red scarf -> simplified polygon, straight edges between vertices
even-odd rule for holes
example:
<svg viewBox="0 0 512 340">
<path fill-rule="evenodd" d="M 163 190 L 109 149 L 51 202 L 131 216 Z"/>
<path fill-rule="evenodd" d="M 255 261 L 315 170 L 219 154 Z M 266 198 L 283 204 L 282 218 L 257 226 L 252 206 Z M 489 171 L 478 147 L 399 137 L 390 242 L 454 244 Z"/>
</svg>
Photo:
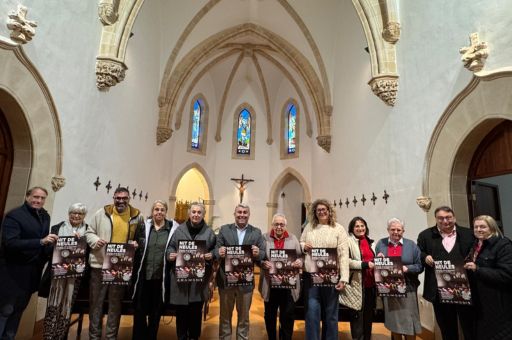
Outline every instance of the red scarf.
<svg viewBox="0 0 512 340">
<path fill-rule="evenodd" d="M 363 236 L 363 237 L 359 239 L 359 245 L 361 253 L 361 260 L 364 262 L 374 262 L 374 254 L 371 249 L 367 238 Z M 375 287 L 373 269 L 368 268 L 364 270 L 363 275 L 364 287 L 366 288 Z"/>
<path fill-rule="evenodd" d="M 273 229 L 272 231 L 271 229 L 270 235 L 274 240 L 274 245 L 275 249 L 284 249 L 284 246 L 285 240 L 289 235 L 286 230 L 284 232 L 281 238 L 279 240 L 276 236 Z"/>
</svg>

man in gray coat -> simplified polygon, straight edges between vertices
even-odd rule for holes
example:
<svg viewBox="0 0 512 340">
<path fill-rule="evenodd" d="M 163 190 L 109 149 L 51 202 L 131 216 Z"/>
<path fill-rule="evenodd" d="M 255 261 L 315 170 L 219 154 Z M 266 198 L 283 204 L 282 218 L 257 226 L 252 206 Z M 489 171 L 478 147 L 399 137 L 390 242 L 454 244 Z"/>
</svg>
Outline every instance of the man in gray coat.
<svg viewBox="0 0 512 340">
<path fill-rule="evenodd" d="M 246 205 L 240 204 L 236 206 L 234 214 L 235 218 L 235 223 L 222 226 L 217 237 L 217 241 L 214 255 L 220 262 L 219 274 L 217 277 L 217 284 L 219 288 L 220 300 L 220 312 L 219 339 L 224 340 L 231 339 L 232 330 L 231 324 L 233 309 L 236 303 L 238 317 L 236 335 L 236 339 L 249 339 L 249 312 L 252 300 L 254 285 L 246 286 L 242 286 L 228 287 L 226 283 L 225 266 L 226 246 L 247 245 L 251 245 L 253 260 L 259 262 L 265 258 L 265 242 L 259 229 L 249 224 L 250 208 Z"/>
</svg>

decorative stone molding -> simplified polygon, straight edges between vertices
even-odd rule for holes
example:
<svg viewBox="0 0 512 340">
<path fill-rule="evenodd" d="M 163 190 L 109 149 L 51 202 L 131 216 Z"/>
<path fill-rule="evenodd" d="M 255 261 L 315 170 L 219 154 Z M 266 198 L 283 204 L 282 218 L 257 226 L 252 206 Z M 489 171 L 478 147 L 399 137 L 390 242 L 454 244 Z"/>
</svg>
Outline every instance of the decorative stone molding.
<svg viewBox="0 0 512 340">
<path fill-rule="evenodd" d="M 382 34 L 383 38 L 388 42 L 394 44 L 399 40 L 400 36 L 400 24 L 397 22 L 387 22 L 387 23 L 384 28 Z"/>
<path fill-rule="evenodd" d="M 389 75 L 387 76 L 381 76 L 372 78 L 368 84 L 369 84 L 371 88 L 375 95 L 382 99 L 386 104 L 393 107 L 396 101 L 398 85 L 398 76 Z"/>
<path fill-rule="evenodd" d="M 37 27 L 37 22 L 26 19 L 26 15 L 28 10 L 24 5 L 19 4 L 16 11 L 12 11 L 8 14 L 7 27 L 11 32 L 10 36 L 12 40 L 20 44 L 24 44 L 31 40 L 35 34 L 35 27 Z"/>
<path fill-rule="evenodd" d="M 489 54 L 489 50 L 486 42 L 479 41 L 479 36 L 477 32 L 470 34 L 470 46 L 461 48 L 459 51 L 462 55 L 461 60 L 466 68 L 473 72 L 478 72 L 482 70 L 484 66 L 485 61 Z"/>
<path fill-rule="evenodd" d="M 417 205 L 424 211 L 428 213 L 430 209 L 432 204 L 432 200 L 430 197 L 422 196 L 418 196 L 416 200 Z"/>
<path fill-rule="evenodd" d="M 51 178 L 51 185 L 54 192 L 56 192 L 58 191 L 65 186 L 66 182 L 66 178 L 61 175 L 57 175 Z"/>
<path fill-rule="evenodd" d="M 329 153 L 330 152 L 331 144 L 331 135 L 321 135 L 317 137 L 317 142 L 319 146 L 327 152 Z"/>
<path fill-rule="evenodd" d="M 124 80 L 126 70 L 128 69 L 125 63 L 125 58 L 127 46 L 137 16 L 145 0 L 100 0 L 98 8 L 100 19 L 104 25 L 102 29 L 96 66 L 97 84 L 98 89 L 103 90 L 115 85 Z"/>
<path fill-rule="evenodd" d="M 98 6 L 98 12 L 99 18 L 103 25 L 107 26 L 114 24 L 118 20 L 119 16 L 118 12 L 119 8 L 120 0 L 100 0 Z"/>
<path fill-rule="evenodd" d="M 97 88 L 101 90 L 105 90 L 112 86 L 113 86 L 124 80 L 125 76 L 125 72 L 127 68 L 124 63 L 116 60 L 108 59 L 97 59 L 96 66 L 96 82 Z"/>
<path fill-rule="evenodd" d="M 268 202 L 267 201 L 266 206 L 269 208 L 276 208 L 278 207 L 278 203 Z"/>
<path fill-rule="evenodd" d="M 163 143 L 169 139 L 172 135 L 173 130 L 171 128 L 167 127 L 160 126 L 158 127 L 157 128 L 157 135 L 156 133 L 157 141 L 157 145 L 159 145 Z"/>
<path fill-rule="evenodd" d="M 368 83 L 375 94 L 384 101 L 387 105 L 394 106 L 397 95 L 398 81 L 396 51 L 396 44 L 400 36 L 400 26 L 398 18 L 398 9 L 397 0 L 352 0 L 354 6 L 357 12 L 365 34 L 368 45 L 368 49 L 370 56 L 372 78 Z"/>
</svg>

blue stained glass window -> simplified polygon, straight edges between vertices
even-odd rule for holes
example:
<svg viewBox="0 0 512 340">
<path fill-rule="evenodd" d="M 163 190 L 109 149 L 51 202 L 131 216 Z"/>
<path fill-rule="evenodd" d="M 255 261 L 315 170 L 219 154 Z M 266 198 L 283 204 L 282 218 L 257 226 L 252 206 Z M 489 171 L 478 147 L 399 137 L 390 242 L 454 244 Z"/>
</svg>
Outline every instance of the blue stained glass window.
<svg viewBox="0 0 512 340">
<path fill-rule="evenodd" d="M 201 126 L 200 126 L 202 111 L 202 107 L 199 99 L 194 104 L 194 108 L 192 118 L 191 144 L 192 149 L 199 149 L 200 145 L 200 130 Z"/>
<path fill-rule="evenodd" d="M 237 141 L 237 154 L 250 154 L 251 134 L 251 115 L 248 109 L 244 108 L 240 113 L 238 117 Z"/>
<path fill-rule="evenodd" d="M 288 154 L 294 154 L 296 151 L 296 109 L 295 105 L 291 104 L 288 105 L 287 116 L 287 150 Z"/>
</svg>

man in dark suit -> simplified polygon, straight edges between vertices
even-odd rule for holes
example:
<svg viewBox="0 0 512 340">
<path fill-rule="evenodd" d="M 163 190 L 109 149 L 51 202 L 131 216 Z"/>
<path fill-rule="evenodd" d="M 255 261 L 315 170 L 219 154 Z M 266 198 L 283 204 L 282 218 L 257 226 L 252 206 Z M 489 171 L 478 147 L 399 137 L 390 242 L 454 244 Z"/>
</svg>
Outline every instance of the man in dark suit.
<svg viewBox="0 0 512 340">
<path fill-rule="evenodd" d="M 252 254 L 253 260 L 258 262 L 264 259 L 265 255 L 265 242 L 262 236 L 261 230 L 249 224 L 250 208 L 246 205 L 240 204 L 236 206 L 234 214 L 235 218 L 235 223 L 222 226 L 217 237 L 217 241 L 214 253 L 215 257 L 220 260 L 220 264 L 219 275 L 217 275 L 217 284 L 219 288 L 220 300 L 220 311 L 219 340 L 231 339 L 232 330 L 231 324 L 233 309 L 236 303 L 238 317 L 236 335 L 236 339 L 248 339 L 249 329 L 249 312 L 252 300 L 254 285 L 244 286 L 228 287 L 226 282 L 225 267 L 226 246 L 247 245 L 251 245 Z"/>
<path fill-rule="evenodd" d="M 25 201 L 23 205 L 8 212 L 2 224 L 2 239 L 0 255 L 1 278 L 2 284 L 0 288 L 0 340 L 15 339 L 21 317 L 30 300 L 31 296 L 38 288 L 43 268 L 50 256 L 51 247 L 59 237 L 49 233 L 50 216 L 43 207 L 47 196 L 47 190 L 41 187 L 33 187 L 27 191 Z"/>
<path fill-rule="evenodd" d="M 423 297 L 432 303 L 437 322 L 441 331 L 443 339 L 448 340 L 455 339 L 459 339 L 458 332 L 458 320 L 460 323 L 465 340 L 473 339 L 473 317 L 474 313 L 471 306 L 466 306 L 454 304 L 440 303 L 437 287 L 437 282 L 434 265 L 434 261 L 445 260 L 449 260 L 455 264 L 462 264 L 469 252 L 474 242 L 473 232 L 468 228 L 462 227 L 457 225 L 455 215 L 452 209 L 446 206 L 442 206 L 435 209 L 436 226 L 428 228 L 419 234 L 417 244 L 421 251 L 421 259 L 425 269 L 425 276 Z"/>
</svg>

